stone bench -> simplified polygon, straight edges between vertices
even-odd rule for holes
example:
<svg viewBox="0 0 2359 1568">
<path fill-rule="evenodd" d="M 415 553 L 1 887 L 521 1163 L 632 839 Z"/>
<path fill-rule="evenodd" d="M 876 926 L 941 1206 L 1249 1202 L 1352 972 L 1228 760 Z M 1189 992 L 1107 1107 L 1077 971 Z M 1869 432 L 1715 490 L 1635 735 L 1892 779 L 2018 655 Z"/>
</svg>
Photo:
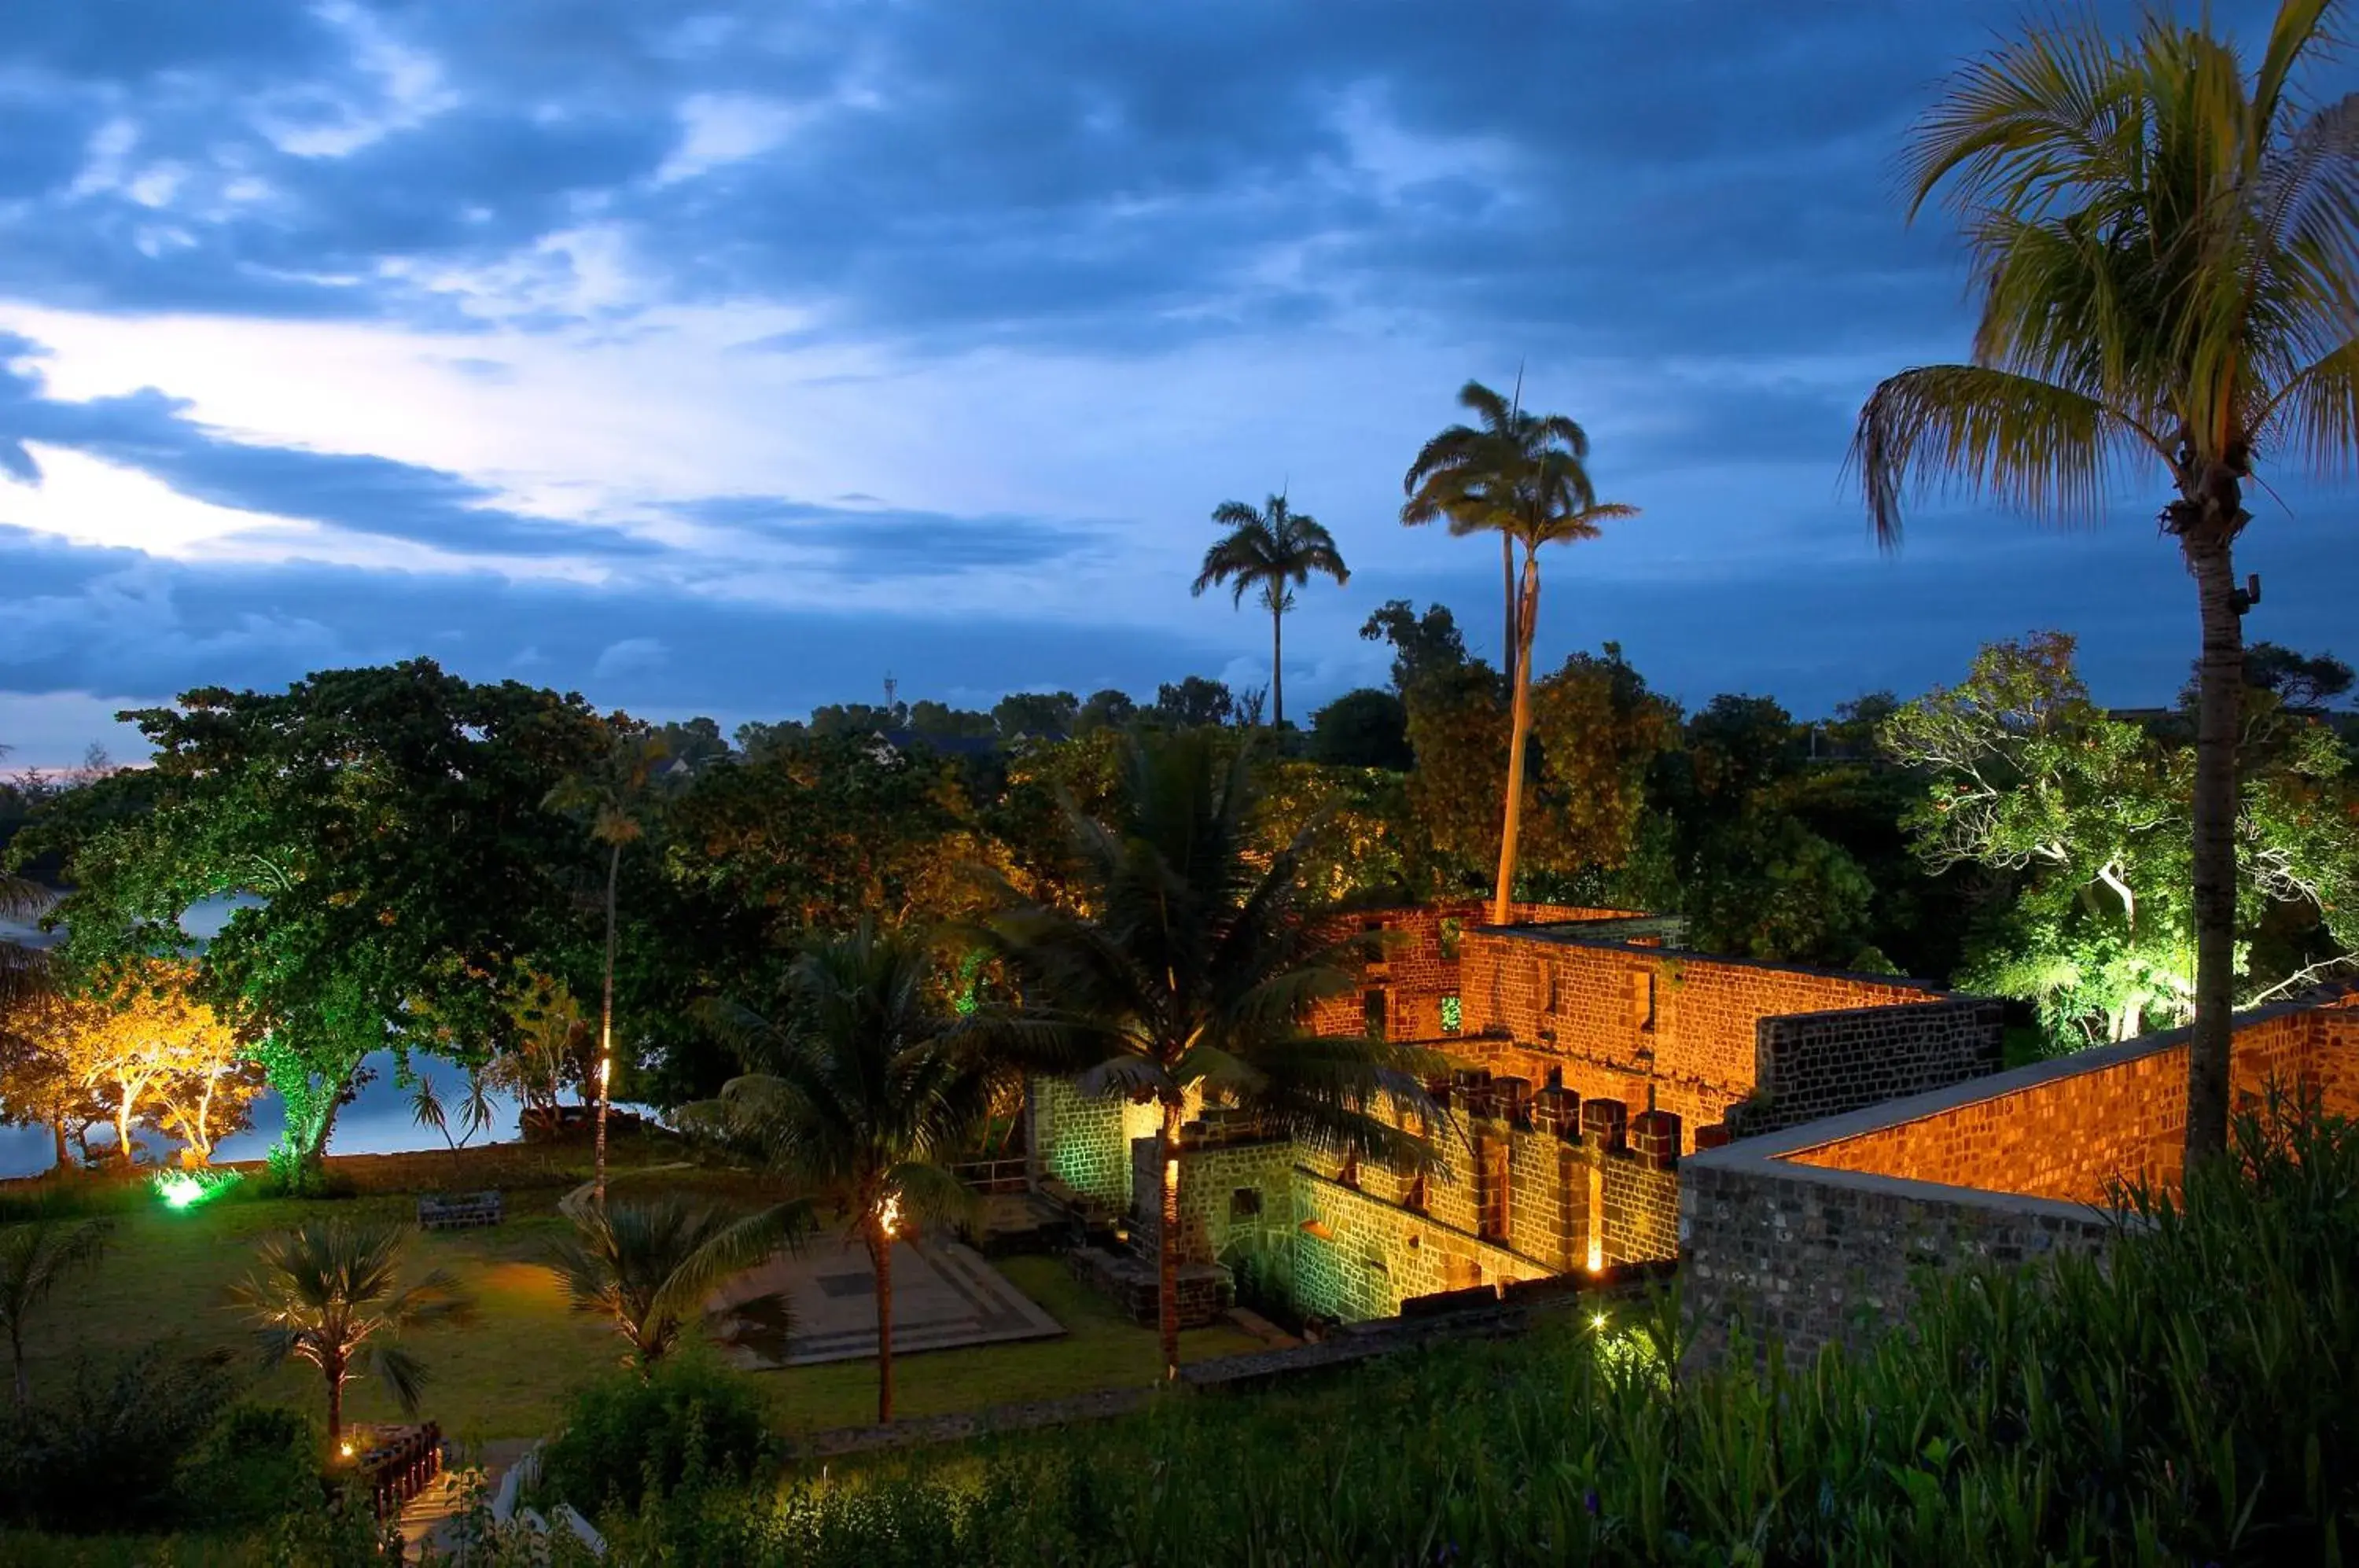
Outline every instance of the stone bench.
<svg viewBox="0 0 2359 1568">
<path fill-rule="evenodd" d="M 502 1195 L 497 1190 L 481 1192 L 446 1195 L 422 1195 L 418 1200 L 418 1224 L 425 1230 L 470 1228 L 498 1225 L 505 1215 Z"/>
</svg>

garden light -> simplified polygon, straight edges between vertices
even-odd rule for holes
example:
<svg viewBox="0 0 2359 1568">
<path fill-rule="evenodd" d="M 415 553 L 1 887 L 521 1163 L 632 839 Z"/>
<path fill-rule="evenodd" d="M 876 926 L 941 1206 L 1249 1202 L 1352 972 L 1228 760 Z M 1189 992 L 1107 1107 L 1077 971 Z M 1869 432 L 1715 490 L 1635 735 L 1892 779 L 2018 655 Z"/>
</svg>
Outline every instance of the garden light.
<svg viewBox="0 0 2359 1568">
<path fill-rule="evenodd" d="M 150 1185 L 167 1207 L 176 1211 L 183 1211 L 199 1205 L 217 1196 L 241 1180 L 237 1172 L 204 1171 L 170 1171 L 158 1172 Z"/>
</svg>

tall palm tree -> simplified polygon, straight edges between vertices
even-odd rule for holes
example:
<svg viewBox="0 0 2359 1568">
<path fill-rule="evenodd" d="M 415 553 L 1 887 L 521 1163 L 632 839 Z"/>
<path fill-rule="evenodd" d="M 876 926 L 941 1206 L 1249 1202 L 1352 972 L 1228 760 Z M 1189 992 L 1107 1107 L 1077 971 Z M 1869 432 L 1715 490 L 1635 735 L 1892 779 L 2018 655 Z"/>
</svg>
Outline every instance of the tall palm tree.
<svg viewBox="0 0 2359 1568">
<path fill-rule="evenodd" d="M 1453 536 L 1495 531 L 1501 537 L 1506 598 L 1505 638 L 1511 692 L 1509 755 L 1493 911 L 1495 923 L 1507 921 L 1518 845 L 1529 720 L 1529 686 L 1539 591 L 1537 552 L 1543 544 L 1595 539 L 1603 522 L 1638 516 L 1632 506 L 1598 502 L 1586 466 L 1590 441 L 1581 426 L 1566 416 L 1533 414 L 1477 381 L 1470 381 L 1461 389 L 1459 402 L 1479 418 L 1480 427 L 1462 424 L 1447 428 L 1426 443 L 1404 476 L 1403 522 L 1414 526 L 1445 518 Z M 1520 572 L 1515 552 L 1522 546 Z"/>
<path fill-rule="evenodd" d="M 567 1288 L 574 1311 L 606 1316 L 630 1345 L 629 1362 L 645 1378 L 690 1323 L 706 1315 L 705 1303 L 718 1284 L 769 1257 L 808 1224 L 808 1204 L 798 1204 L 742 1218 L 668 1197 L 648 1202 L 586 1206 L 575 1218 L 576 1234 L 552 1243 L 550 1263 Z"/>
<path fill-rule="evenodd" d="M 2234 974 L 2235 826 L 2243 615 L 2254 601 L 2234 581 L 2233 545 L 2251 518 L 2242 497 L 2259 461 L 2283 459 L 2322 473 L 2349 472 L 2359 436 L 2359 93 L 2315 104 L 2299 91 L 2302 70 L 2332 49 L 2331 0 L 2282 0 L 2258 60 L 2246 60 L 2232 42 L 2156 14 L 2133 38 L 2111 38 L 2090 23 L 2040 28 L 1962 67 L 1917 130 L 1908 156 L 1911 218 L 1943 187 L 1964 225 L 1982 311 L 1970 364 L 1911 368 L 1879 384 L 1863 408 L 1853 450 L 1877 537 L 1889 547 L 1899 540 L 1901 497 L 1912 489 L 1948 485 L 2060 525 L 2097 521 L 2116 476 L 2154 463 L 2175 494 L 2159 515 L 2195 582 L 2201 629 L 2192 873 L 2197 950 L 2186 1148 L 2197 1159 L 2225 1149 Z"/>
<path fill-rule="evenodd" d="M 395 1340 L 405 1332 L 467 1322 L 473 1315 L 473 1301 L 457 1291 L 452 1276 L 439 1268 L 407 1288 L 398 1282 L 408 1227 L 331 1221 L 310 1223 L 266 1239 L 257 1249 L 260 1269 L 229 1290 L 229 1299 L 254 1324 L 266 1367 L 298 1357 L 319 1367 L 326 1383 L 328 1435 L 332 1452 L 342 1445 L 344 1388 L 355 1377 L 370 1373 L 383 1378 L 405 1413 L 414 1411 L 427 1375 L 424 1367 Z"/>
<path fill-rule="evenodd" d="M 1233 602 L 1240 604 L 1247 590 L 1257 589 L 1272 618 L 1273 649 L 1272 698 L 1274 728 L 1283 728 L 1282 628 L 1284 615 L 1295 604 L 1291 588 L 1306 585 L 1311 572 L 1323 573 L 1340 584 L 1348 583 L 1350 573 L 1328 529 L 1309 515 L 1294 512 L 1283 494 L 1269 496 L 1262 510 L 1235 500 L 1223 502 L 1212 514 L 1212 523 L 1228 531 L 1207 550 L 1190 593 L 1199 597 L 1210 587 L 1225 584 L 1233 586 Z"/>
<path fill-rule="evenodd" d="M 109 1246 L 110 1228 L 104 1221 L 85 1221 L 75 1225 L 42 1218 L 0 1230 L 0 1323 L 5 1323 L 11 1349 L 16 1405 L 21 1413 L 29 1404 L 29 1386 L 22 1336 L 26 1322 L 69 1274 L 95 1266 Z"/>
<path fill-rule="evenodd" d="M 661 735 L 644 726 L 618 724 L 610 750 L 595 768 L 564 780 L 549 793 L 548 804 L 587 819 L 592 838 L 609 851 L 604 903 L 604 950 L 597 1083 L 593 1195 L 597 1203 L 604 1202 L 606 1181 L 606 1129 L 613 1066 L 612 1044 L 619 864 L 624 846 L 645 836 L 647 811 L 658 768 L 669 752 Z"/>
<path fill-rule="evenodd" d="M 1160 1105 L 1159 1332 L 1168 1377 L 1178 1376 L 1177 1236 L 1180 1209 L 1180 1138 L 1190 1093 L 1218 1094 L 1282 1127 L 1387 1160 L 1423 1163 L 1428 1148 L 1380 1117 L 1384 1097 L 1428 1110 L 1421 1084 L 1422 1056 L 1377 1040 L 1316 1038 L 1305 1025 L 1313 1003 L 1357 989 L 1365 938 L 1337 942 L 1303 907 L 1299 866 L 1317 825 L 1269 855 L 1256 841 L 1258 808 L 1250 746 L 1223 763 L 1207 735 L 1184 733 L 1126 744 L 1124 789 L 1104 822 L 1072 814 L 1086 915 L 1002 893 L 1003 910 L 989 921 L 993 944 L 1036 1006 L 1018 1022 L 1077 1070 L 1077 1087 L 1090 1095 L 1123 1095 Z"/>
<path fill-rule="evenodd" d="M 867 1252 L 875 1276 L 879 1361 L 878 1421 L 893 1420 L 892 1247 L 917 1222 L 965 1214 L 971 1195 L 947 1165 L 968 1149 L 988 1116 L 1003 1070 L 973 1048 L 950 1008 L 941 975 L 924 942 L 864 922 L 853 932 L 821 941 L 797 957 L 788 971 L 785 1023 L 726 1004 L 707 1009 L 710 1020 L 736 1041 L 756 1071 L 725 1083 L 719 1101 L 696 1108 L 691 1119 L 752 1146 L 795 1188 L 841 1214 Z"/>
</svg>

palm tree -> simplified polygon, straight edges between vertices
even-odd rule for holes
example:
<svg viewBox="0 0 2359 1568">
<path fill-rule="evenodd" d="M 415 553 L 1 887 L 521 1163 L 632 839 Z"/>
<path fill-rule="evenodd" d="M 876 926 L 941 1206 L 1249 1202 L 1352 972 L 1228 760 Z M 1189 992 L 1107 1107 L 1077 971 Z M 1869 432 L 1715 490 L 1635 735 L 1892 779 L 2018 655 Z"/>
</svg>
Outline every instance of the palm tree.
<svg viewBox="0 0 2359 1568">
<path fill-rule="evenodd" d="M 2154 15 L 2133 39 L 2110 38 L 2092 24 L 2041 28 L 1963 67 L 1920 125 L 1908 156 L 1911 219 L 1942 186 L 1964 223 L 1982 312 L 1970 364 L 1914 367 L 1880 383 L 1862 410 L 1853 451 L 1879 540 L 1897 544 L 1904 493 L 1947 484 L 2063 526 L 2098 520 L 2116 473 L 2155 463 L 2175 494 L 2159 516 L 2196 583 L 2201 628 L 2192 874 L 2197 949 L 2186 1144 L 2193 1159 L 2225 1149 L 2234 971 L 2235 833 L 2243 616 L 2255 596 L 2235 584 L 2232 546 L 2247 523 L 2243 491 L 2263 458 L 2299 459 L 2320 473 L 2349 472 L 2359 429 L 2359 94 L 2313 106 L 2296 88 L 2302 65 L 2331 50 L 2330 0 L 2282 0 L 2260 59 L 2248 62 L 2231 42 Z"/>
<path fill-rule="evenodd" d="M 988 925 L 994 946 L 1037 1006 L 1014 1021 L 1078 1070 L 1077 1087 L 1093 1095 L 1120 1094 L 1160 1105 L 1159 1331 L 1167 1377 L 1178 1376 L 1177 1238 L 1180 1193 L 1180 1138 L 1190 1094 L 1222 1094 L 1281 1128 L 1333 1138 L 1338 1145 L 1392 1160 L 1425 1161 L 1428 1149 L 1375 1115 L 1385 1094 L 1426 1110 L 1419 1054 L 1375 1040 L 1315 1038 L 1304 1025 L 1314 1002 L 1356 990 L 1365 938 L 1338 943 L 1300 909 L 1299 863 L 1316 827 L 1269 855 L 1256 843 L 1258 806 L 1249 746 L 1223 764 L 1204 734 L 1184 733 L 1126 745 L 1124 789 L 1108 822 L 1089 821 L 1071 806 L 1087 915 L 1001 893 L 1005 908 Z"/>
<path fill-rule="evenodd" d="M 588 1206 L 575 1216 L 576 1235 L 552 1244 L 551 1265 L 568 1288 L 574 1311 L 607 1316 L 631 1346 L 629 1362 L 644 1378 L 676 1342 L 688 1323 L 707 1314 L 704 1304 L 718 1284 L 770 1256 L 808 1225 L 808 1204 L 796 1204 L 741 1219 L 669 1197 L 649 1202 Z"/>
<path fill-rule="evenodd" d="M 604 901 L 605 930 L 597 1084 L 593 1201 L 603 1203 L 606 1185 L 606 1129 L 613 1062 L 612 1043 L 619 866 L 623 846 L 644 837 L 647 802 L 658 768 L 669 754 L 668 745 L 660 734 L 644 727 L 619 724 L 608 753 L 594 768 L 564 780 L 549 793 L 548 804 L 574 814 L 587 816 L 592 838 L 610 852 Z"/>
<path fill-rule="evenodd" d="M 1542 544 L 1595 539 L 1603 522 L 1637 517 L 1635 506 L 1598 502 L 1585 465 L 1590 443 L 1581 426 L 1566 416 L 1532 414 L 1477 381 L 1469 381 L 1460 391 L 1459 403 L 1478 416 L 1481 426 L 1451 425 L 1426 442 L 1404 477 L 1403 522 L 1415 527 L 1443 517 L 1455 536 L 1492 530 L 1501 537 L 1506 594 L 1505 637 L 1511 691 L 1509 757 L 1492 920 L 1504 924 L 1508 919 L 1519 835 L 1529 721 L 1530 665 L 1540 592 L 1537 553 Z M 1520 573 L 1514 553 L 1522 545 Z"/>
<path fill-rule="evenodd" d="M 1309 515 L 1293 512 L 1283 494 L 1270 496 L 1260 511 L 1240 501 L 1224 501 L 1211 514 L 1213 524 L 1229 531 L 1208 549 L 1190 593 L 1198 597 L 1213 585 L 1233 585 L 1233 603 L 1240 604 L 1247 590 L 1258 588 L 1272 618 L 1273 646 L 1272 701 L 1274 727 L 1283 729 L 1282 662 L 1282 617 L 1295 604 L 1291 587 L 1305 586 L 1311 572 L 1324 573 L 1341 585 L 1349 582 L 1349 572 L 1329 530 Z"/>
<path fill-rule="evenodd" d="M 69 1274 L 95 1266 L 109 1246 L 110 1227 L 104 1221 L 87 1221 L 70 1225 L 50 1218 L 16 1225 L 0 1232 L 0 1323 L 5 1323 L 12 1356 L 16 1406 L 21 1413 L 29 1404 L 29 1386 L 22 1336 L 26 1321 Z"/>
<path fill-rule="evenodd" d="M 879 1358 L 878 1421 L 893 1420 L 892 1246 L 917 1221 L 963 1215 L 972 1198 L 946 1164 L 965 1151 L 987 1118 L 1003 1071 L 981 1054 L 948 1007 L 946 989 L 925 943 L 864 923 L 852 933 L 821 941 L 797 957 L 788 971 L 785 1025 L 725 1003 L 707 1009 L 707 1018 L 734 1040 L 757 1071 L 728 1082 L 718 1102 L 696 1109 L 692 1119 L 752 1146 L 792 1185 L 842 1215 L 867 1252 L 875 1276 Z"/>
<path fill-rule="evenodd" d="M 345 1384 L 367 1372 L 383 1378 L 406 1414 L 414 1410 L 427 1374 L 422 1365 L 394 1340 L 406 1331 L 463 1323 L 472 1317 L 473 1301 L 458 1293 L 450 1273 L 439 1269 L 405 1289 L 398 1280 L 408 1232 L 406 1226 L 331 1221 L 311 1223 L 266 1239 L 258 1248 L 260 1270 L 230 1287 L 229 1299 L 255 1326 L 265 1366 L 274 1367 L 296 1357 L 318 1366 L 326 1382 L 328 1434 L 332 1449 L 341 1448 Z"/>
</svg>

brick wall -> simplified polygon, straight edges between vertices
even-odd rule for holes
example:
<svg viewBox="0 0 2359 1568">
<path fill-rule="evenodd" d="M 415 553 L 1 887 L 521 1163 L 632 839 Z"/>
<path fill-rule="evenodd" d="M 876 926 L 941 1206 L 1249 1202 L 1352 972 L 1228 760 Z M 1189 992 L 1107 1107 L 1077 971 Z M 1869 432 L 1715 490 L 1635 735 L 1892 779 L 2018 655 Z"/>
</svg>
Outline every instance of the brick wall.
<svg viewBox="0 0 2359 1568">
<path fill-rule="evenodd" d="M 2003 1021 L 2001 1005 L 1994 1000 L 1963 997 L 1760 1018 L 1756 1024 L 1756 1098 L 1744 1107 L 1741 1130 L 1749 1136 L 1994 1073 L 2002 1064 Z"/>
<path fill-rule="evenodd" d="M 1719 1161 L 1745 1148 L 1740 1145 L 1686 1162 L 1680 1202 L 1681 1304 L 1693 1356 L 1708 1360 L 1720 1356 L 1739 1320 L 1754 1334 L 1782 1338 L 1790 1363 L 1832 1342 L 1863 1345 L 1906 1314 L 1914 1298 L 1912 1270 L 1984 1260 L 2016 1265 L 2063 1250 L 2094 1250 L 2107 1236 L 2104 1219 L 2083 1210 L 2036 1200 L 1954 1192 L 1894 1181 L 1862 1181 L 1764 1161 L 1725 1168 Z"/>
<path fill-rule="evenodd" d="M 1436 1040 L 1451 1032 L 1444 1027 L 1441 1000 L 1460 993 L 1464 941 L 1490 918 L 1488 900 L 1461 899 L 1419 906 L 1363 910 L 1335 917 L 1331 925 L 1336 941 L 1372 929 L 1387 933 L 1383 958 L 1370 965 L 1363 989 L 1317 1004 L 1310 1023 L 1315 1033 L 1332 1036 L 1355 1035 L 1364 1032 L 1367 989 L 1385 993 L 1387 1038 L 1402 1041 Z M 1624 917 L 1626 912 L 1548 904 L 1519 903 L 1511 907 L 1518 924 Z"/>
<path fill-rule="evenodd" d="M 2087 1203 L 2104 1203 L 2113 1182 L 2143 1178 L 2166 1184 L 2176 1181 L 2182 1167 L 2187 1064 L 2183 1031 L 2174 1031 L 2006 1075 L 2002 1092 L 1785 1156 L 1794 1163 Z M 2271 1083 L 2315 1094 L 2329 1112 L 2359 1115 L 2359 1013 L 2345 1008 L 2277 1013 L 2244 1024 L 2234 1037 L 2231 1073 L 2240 1105 L 2257 1104 Z"/>
<path fill-rule="evenodd" d="M 1295 1192 L 1299 1225 L 1294 1258 L 1295 1296 L 1305 1310 L 1347 1322 L 1396 1315 L 1404 1298 L 1482 1284 L 1539 1277 L 1551 1271 L 1429 1214 L 1417 1214 L 1309 1171 L 1298 1171 Z"/>
<path fill-rule="evenodd" d="M 1834 1009 L 1855 1011 L 1951 1000 L 1907 982 L 1695 955 L 1626 942 L 1586 941 L 1552 932 L 1469 932 L 1462 942 L 1462 1008 L 1470 1039 L 1451 1053 L 1543 1083 L 1552 1070 L 1563 1084 L 1588 1098 L 1612 1097 L 1679 1114 L 1690 1138 L 1754 1094 L 1762 1050 L 1759 1027 L 1764 1019 Z M 1958 1051 L 1954 1016 L 1921 1014 L 1915 1026 L 1934 1038 L 1907 1051 L 1922 1061 L 1946 1060 L 1950 1083 L 1980 1068 L 1981 1053 Z M 1906 1037 L 1913 1026 L 1894 1024 L 1887 1033 Z M 1851 1105 L 1882 1096 L 1863 1090 Z"/>
<path fill-rule="evenodd" d="M 1131 1202 L 1132 1140 L 1154 1133 L 1159 1126 L 1159 1110 L 1153 1105 L 1136 1105 L 1121 1097 L 1093 1098 L 1082 1095 L 1066 1080 L 1035 1077 L 1027 1083 L 1027 1160 L 1034 1181 L 1054 1179 L 1117 1210 L 1126 1209 Z"/>
<path fill-rule="evenodd" d="M 1256 1247 L 1285 1244 L 1293 1232 L 1294 1143 L 1288 1138 L 1261 1138 L 1225 1143 L 1192 1144 L 1183 1136 L 1180 1145 L 1180 1236 L 1178 1252 L 1183 1263 L 1218 1263 L 1232 1246 Z M 1160 1206 L 1158 1195 L 1159 1138 L 1149 1135 L 1133 1143 L 1136 1248 L 1144 1256 L 1153 1256 L 1159 1243 Z"/>
</svg>

